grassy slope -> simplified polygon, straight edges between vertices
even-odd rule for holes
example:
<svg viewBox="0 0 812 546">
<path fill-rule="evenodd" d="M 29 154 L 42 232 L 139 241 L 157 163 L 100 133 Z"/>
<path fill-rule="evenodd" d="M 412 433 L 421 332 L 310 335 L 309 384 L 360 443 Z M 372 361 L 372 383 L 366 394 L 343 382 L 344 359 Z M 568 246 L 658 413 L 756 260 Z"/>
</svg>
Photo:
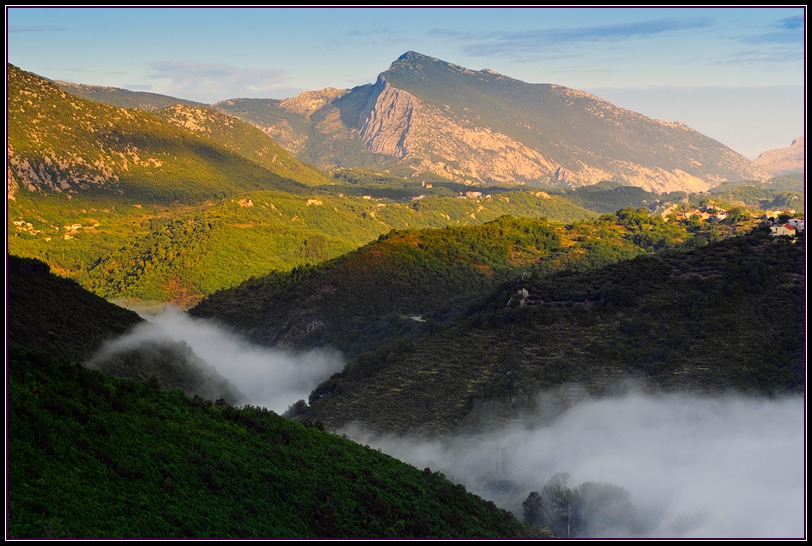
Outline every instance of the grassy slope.
<svg viewBox="0 0 812 546">
<path fill-rule="evenodd" d="M 250 189 L 295 188 L 302 186 L 235 154 L 221 144 L 170 124 L 150 113 L 114 107 L 67 94 L 49 81 L 9 65 L 8 139 L 10 171 L 20 190 L 31 185 L 39 190 L 121 195 L 140 200 L 167 203 L 180 200 L 190 202 L 227 195 Z"/>
<path fill-rule="evenodd" d="M 100 261 L 86 273 L 80 272 L 82 284 L 108 298 L 132 298 L 144 300 L 170 301 L 187 306 L 218 290 L 235 286 L 246 279 L 336 257 L 362 245 L 395 228 L 477 224 L 512 211 L 529 217 L 551 216 L 557 220 L 587 218 L 591 213 L 559 197 L 544 199 L 529 193 L 504 194 L 490 199 L 427 198 L 413 204 L 340 195 L 335 192 L 299 195 L 282 192 L 254 192 L 237 199 L 228 199 L 172 220 L 154 220 L 150 232 L 95 258 Z M 77 238 L 91 236 L 82 232 Z M 86 268 L 95 263 L 86 261 Z M 66 242 L 54 241 L 64 247 Z"/>
<path fill-rule="evenodd" d="M 211 108 L 176 105 L 155 112 L 159 117 L 173 124 L 205 137 L 221 145 L 232 152 L 252 162 L 281 177 L 288 178 L 309 186 L 337 184 L 335 180 L 296 159 L 272 139 L 255 126 Z"/>
<path fill-rule="evenodd" d="M 205 104 L 175 97 L 153 93 L 146 92 L 132 91 L 125 89 L 56 81 L 55 83 L 65 92 L 90 100 L 122 108 L 136 108 L 147 111 L 157 111 L 177 104 L 181 104 L 193 107 L 205 107 Z"/>
</svg>

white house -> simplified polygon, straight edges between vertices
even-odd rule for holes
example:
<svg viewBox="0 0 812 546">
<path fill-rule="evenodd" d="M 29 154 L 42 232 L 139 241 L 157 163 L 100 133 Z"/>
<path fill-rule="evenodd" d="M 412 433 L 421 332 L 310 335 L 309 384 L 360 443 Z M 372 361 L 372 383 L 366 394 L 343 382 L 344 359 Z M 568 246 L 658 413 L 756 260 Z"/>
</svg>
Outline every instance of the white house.
<svg viewBox="0 0 812 546">
<path fill-rule="evenodd" d="M 796 232 L 796 228 L 788 224 L 777 224 L 770 227 L 772 237 L 773 236 L 780 236 L 782 235 L 795 236 Z"/>
<path fill-rule="evenodd" d="M 793 218 L 788 221 L 788 224 L 796 229 L 797 232 L 803 232 L 804 230 L 804 219 L 798 218 Z"/>
</svg>

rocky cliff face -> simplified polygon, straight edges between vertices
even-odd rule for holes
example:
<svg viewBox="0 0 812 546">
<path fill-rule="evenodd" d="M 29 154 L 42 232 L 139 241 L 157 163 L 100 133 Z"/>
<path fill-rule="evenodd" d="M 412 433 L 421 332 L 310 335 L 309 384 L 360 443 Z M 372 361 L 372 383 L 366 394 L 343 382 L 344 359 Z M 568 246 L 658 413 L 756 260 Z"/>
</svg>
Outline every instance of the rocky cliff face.
<svg viewBox="0 0 812 546">
<path fill-rule="evenodd" d="M 789 147 L 767 151 L 761 154 L 754 160 L 754 164 L 758 166 L 773 176 L 777 176 L 793 172 L 804 172 L 805 164 L 805 140 L 803 135 L 793 140 Z"/>
<path fill-rule="evenodd" d="M 505 134 L 451 117 L 448 112 L 390 84 L 384 77 L 378 77 L 357 130 L 367 150 L 409 160 L 417 172 L 429 172 L 453 179 L 515 184 L 518 176 L 524 179 L 539 179 L 547 177 L 558 167 L 540 154 Z"/>
</svg>

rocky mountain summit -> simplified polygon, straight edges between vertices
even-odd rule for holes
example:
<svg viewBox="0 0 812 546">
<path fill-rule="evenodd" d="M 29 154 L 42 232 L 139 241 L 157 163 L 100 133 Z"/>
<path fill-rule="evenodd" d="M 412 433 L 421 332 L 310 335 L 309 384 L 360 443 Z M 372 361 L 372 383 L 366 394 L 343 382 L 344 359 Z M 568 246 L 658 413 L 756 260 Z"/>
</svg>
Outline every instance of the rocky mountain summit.
<svg viewBox="0 0 812 546">
<path fill-rule="evenodd" d="M 767 151 L 761 154 L 754 160 L 754 164 L 760 167 L 771 175 L 778 176 L 793 172 L 803 172 L 805 163 L 805 140 L 803 134 L 801 136 L 793 140 L 789 147 L 772 150 Z"/>
</svg>

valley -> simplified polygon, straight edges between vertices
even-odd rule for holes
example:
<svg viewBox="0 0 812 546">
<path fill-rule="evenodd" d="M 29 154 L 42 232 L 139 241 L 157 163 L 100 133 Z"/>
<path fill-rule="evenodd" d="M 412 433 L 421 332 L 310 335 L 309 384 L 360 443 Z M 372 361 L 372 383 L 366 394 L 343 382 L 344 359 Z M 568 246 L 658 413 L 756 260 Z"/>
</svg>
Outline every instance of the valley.
<svg viewBox="0 0 812 546">
<path fill-rule="evenodd" d="M 798 534 L 803 433 L 799 418 L 805 387 L 805 271 L 803 138 L 752 161 L 684 124 L 651 119 L 578 90 L 554 84 L 529 84 L 489 70 L 476 71 L 409 50 L 366 85 L 303 92 L 289 99 L 235 98 L 208 104 L 158 94 L 55 81 L 8 64 L 7 269 L 8 534 L 15 538 L 358 538 L 771 537 Z M 702 497 L 703 483 L 739 498 Z M 775 507 L 758 521 L 759 494 Z"/>
</svg>

